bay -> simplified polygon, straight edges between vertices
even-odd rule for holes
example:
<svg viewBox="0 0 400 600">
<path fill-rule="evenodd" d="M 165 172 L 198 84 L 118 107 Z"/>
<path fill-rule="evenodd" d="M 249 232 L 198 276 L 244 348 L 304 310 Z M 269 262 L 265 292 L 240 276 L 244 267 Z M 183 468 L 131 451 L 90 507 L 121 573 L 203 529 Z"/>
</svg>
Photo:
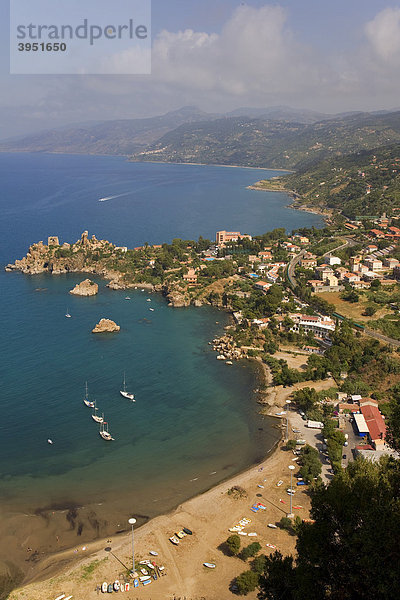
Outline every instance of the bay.
<svg viewBox="0 0 400 600">
<path fill-rule="evenodd" d="M 73 535 L 88 539 L 111 532 L 132 513 L 144 520 L 158 514 L 260 460 L 278 439 L 270 419 L 259 417 L 253 391 L 256 384 L 256 368 L 248 362 L 227 366 L 216 359 L 207 342 L 223 332 L 229 316 L 210 307 L 170 309 L 162 296 L 138 290 L 123 292 L 109 290 L 101 279 L 99 295 L 93 298 L 72 297 L 67 292 L 84 277 L 78 274 L 54 277 L 43 275 L 31 277 L 0 271 L 0 307 L 3 322 L 0 343 L 1 410 L 0 431 L 0 501 L 6 516 L 0 528 L 6 538 L 16 526 L 10 515 L 60 513 L 73 507 L 97 506 L 95 524 L 88 518 L 80 532 L 74 520 L 71 534 L 70 522 L 57 520 L 57 531 L 63 530 L 65 546 L 73 544 Z M 169 242 L 174 238 L 195 239 L 199 236 L 214 238 L 216 230 L 223 229 L 259 234 L 276 227 L 322 226 L 321 217 L 289 209 L 286 194 L 249 191 L 246 187 L 261 178 L 273 176 L 273 171 L 203 166 L 129 163 L 122 158 L 31 154 L 0 155 L 1 262 L 5 264 L 23 256 L 31 242 L 46 240 L 48 235 L 58 235 L 61 241 L 76 241 L 84 229 L 119 245 L 138 246 L 143 244 Z M 100 438 L 90 410 L 82 403 L 85 380 L 116 440 L 109 445 Z M 119 335 L 95 336 L 89 332 L 102 316 L 111 318 L 122 326 Z M 119 395 L 124 371 L 137 402 L 131 403 Z M 30 532 L 45 549 L 52 548 L 47 538 L 41 539 L 34 526 Z M 65 319 L 67 309 L 73 318 Z"/>
</svg>

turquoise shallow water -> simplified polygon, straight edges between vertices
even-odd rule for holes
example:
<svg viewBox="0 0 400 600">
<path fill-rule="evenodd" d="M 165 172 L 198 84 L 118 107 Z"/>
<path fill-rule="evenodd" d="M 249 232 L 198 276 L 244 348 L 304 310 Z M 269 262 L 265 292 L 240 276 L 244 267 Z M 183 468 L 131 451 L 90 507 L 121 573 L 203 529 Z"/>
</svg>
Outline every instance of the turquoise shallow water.
<svg viewBox="0 0 400 600">
<path fill-rule="evenodd" d="M 71 297 L 68 292 L 84 276 L 28 276 L 0 271 L 2 330 L 0 345 L 1 408 L 0 435 L 0 503 L 22 513 L 48 505 L 108 503 L 121 513 L 153 516 L 261 459 L 278 437 L 269 420 L 259 418 L 253 392 L 255 386 L 254 368 L 248 363 L 227 366 L 216 360 L 207 342 L 223 331 L 229 316 L 210 308 L 170 309 L 161 296 L 138 290 L 129 292 L 130 300 L 125 300 L 126 292 L 110 291 L 100 279 L 100 293 L 94 298 Z M 271 173 L 253 170 L 177 165 L 130 164 L 119 158 L 48 155 L 0 155 L 0 260 L 4 264 L 24 255 L 30 243 L 58 234 L 62 241 L 74 241 L 84 229 L 116 243 L 132 246 L 169 241 L 174 237 L 213 237 L 218 228 L 260 233 L 278 226 L 291 227 L 322 224 L 318 217 L 286 208 L 287 198 L 283 195 L 247 191 L 245 186 Z M 109 444 L 101 440 L 89 409 L 82 402 L 85 380 L 108 422 L 115 441 Z M 95 336 L 89 332 L 102 316 L 111 318 L 122 326 L 119 335 Z M 124 370 L 137 402 L 132 404 L 119 395 Z M 100 204 L 98 198 L 124 193 L 128 194 Z M 67 307 L 73 318 L 64 317 Z"/>
</svg>

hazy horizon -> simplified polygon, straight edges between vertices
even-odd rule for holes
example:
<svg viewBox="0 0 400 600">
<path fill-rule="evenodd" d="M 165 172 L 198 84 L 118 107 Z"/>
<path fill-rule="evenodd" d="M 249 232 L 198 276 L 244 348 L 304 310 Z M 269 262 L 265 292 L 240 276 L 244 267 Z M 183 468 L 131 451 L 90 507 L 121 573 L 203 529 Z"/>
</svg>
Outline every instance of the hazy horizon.
<svg viewBox="0 0 400 600">
<path fill-rule="evenodd" d="M 4 18 L 1 24 L 0 139 L 73 123 L 138 118 L 160 115 L 187 105 L 193 105 L 208 113 L 225 113 L 241 107 L 270 107 L 282 105 L 329 114 L 356 111 L 396 110 L 400 94 L 400 3 L 394 4 L 385 0 L 337 0 L 336 4 L 318 3 L 313 0 L 279 0 L 275 3 L 259 0 L 247 3 L 228 0 L 171 0 L 167 3 L 156 0 L 152 1 L 152 75 L 9 75 L 9 47 L 8 2 L 0 0 Z M 115 55 L 116 68 L 125 61 L 130 57 Z M 93 6 L 96 0 L 87 0 L 85 6 Z"/>
</svg>

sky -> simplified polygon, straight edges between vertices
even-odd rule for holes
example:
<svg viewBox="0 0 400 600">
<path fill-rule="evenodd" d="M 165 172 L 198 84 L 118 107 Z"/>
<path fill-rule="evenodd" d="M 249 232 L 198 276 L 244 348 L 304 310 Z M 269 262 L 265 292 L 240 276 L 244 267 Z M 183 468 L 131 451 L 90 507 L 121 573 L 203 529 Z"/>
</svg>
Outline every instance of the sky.
<svg viewBox="0 0 400 600">
<path fill-rule="evenodd" d="M 0 26 L 0 139 L 46 128 L 81 122 L 151 116 L 174 110 L 186 105 L 194 105 L 207 112 L 222 113 L 241 107 L 266 107 L 284 105 L 330 113 L 358 110 L 376 110 L 400 108 L 400 1 L 372 0 L 278 0 L 271 2 L 264 0 L 235 1 L 231 0 L 152 0 L 152 71 L 150 75 L 9 75 L 9 0 L 0 0 L 1 21 Z M 116 70 L 125 68 L 129 53 L 114 56 Z M 82 7 L 92 8 L 110 0 L 82 0 Z"/>
</svg>

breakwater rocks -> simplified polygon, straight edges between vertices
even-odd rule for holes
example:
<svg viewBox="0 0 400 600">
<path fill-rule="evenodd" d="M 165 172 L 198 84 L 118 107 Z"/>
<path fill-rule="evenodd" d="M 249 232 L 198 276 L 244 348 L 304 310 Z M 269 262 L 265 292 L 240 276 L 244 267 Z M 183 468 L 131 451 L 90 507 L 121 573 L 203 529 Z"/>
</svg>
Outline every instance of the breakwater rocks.
<svg viewBox="0 0 400 600">
<path fill-rule="evenodd" d="M 75 286 L 71 291 L 70 289 L 70 294 L 81 296 L 95 296 L 98 292 L 98 285 L 89 279 L 86 279 L 80 283 Z"/>
<path fill-rule="evenodd" d="M 246 357 L 246 355 L 241 349 L 237 347 L 231 335 L 226 334 L 218 338 L 213 339 L 212 344 L 213 350 L 217 352 L 220 360 L 227 360 L 231 361 L 235 360 L 239 360 Z"/>
<path fill-rule="evenodd" d="M 98 333 L 119 332 L 120 330 L 120 326 L 110 319 L 102 318 L 92 331 L 92 333 Z"/>
</svg>

